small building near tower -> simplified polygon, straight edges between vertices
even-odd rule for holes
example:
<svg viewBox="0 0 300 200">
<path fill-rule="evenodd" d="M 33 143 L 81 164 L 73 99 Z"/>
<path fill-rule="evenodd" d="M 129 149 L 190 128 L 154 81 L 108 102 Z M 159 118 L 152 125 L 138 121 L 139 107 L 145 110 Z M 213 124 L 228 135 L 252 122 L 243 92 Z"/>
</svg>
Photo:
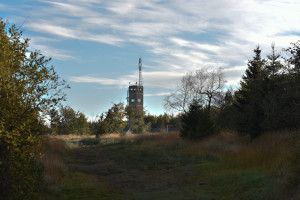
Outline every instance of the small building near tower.
<svg viewBox="0 0 300 200">
<path fill-rule="evenodd" d="M 133 107 L 138 115 L 142 115 L 143 111 L 143 105 L 144 99 L 143 97 L 144 91 L 142 77 L 142 60 L 143 59 L 139 58 L 139 66 L 138 64 L 139 70 L 139 82 L 137 82 L 134 84 L 129 84 L 127 95 L 127 103 L 128 105 Z"/>
</svg>

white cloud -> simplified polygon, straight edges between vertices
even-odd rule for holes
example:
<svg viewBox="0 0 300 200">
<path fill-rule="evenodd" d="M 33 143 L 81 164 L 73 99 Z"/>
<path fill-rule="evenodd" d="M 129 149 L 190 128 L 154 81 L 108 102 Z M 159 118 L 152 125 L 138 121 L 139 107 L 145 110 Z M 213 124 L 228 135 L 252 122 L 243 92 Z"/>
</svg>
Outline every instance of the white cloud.
<svg viewBox="0 0 300 200">
<path fill-rule="evenodd" d="M 90 34 L 86 34 L 86 36 L 84 38 L 85 40 L 90 41 L 100 42 L 101 43 L 108 44 L 116 46 L 121 46 L 121 44 L 123 41 L 123 39 L 116 37 L 115 37 L 111 35 L 102 35 Z M 78 38 L 76 39 L 80 39 L 82 38 Z"/>
<path fill-rule="evenodd" d="M 46 37 L 40 36 L 36 36 L 30 39 L 30 43 L 31 43 L 35 42 L 33 43 L 44 42 L 58 42 L 59 40 L 55 38 Z"/>
<path fill-rule="evenodd" d="M 184 74 L 182 73 L 162 71 L 155 71 L 151 72 L 143 72 L 143 76 L 144 84 L 145 87 L 156 88 L 160 88 L 171 89 L 175 87 L 177 82 Z M 90 83 L 96 83 L 101 85 L 105 85 L 116 86 L 120 88 L 127 88 L 129 83 L 129 82 L 133 83 L 137 81 L 137 76 L 134 72 L 134 74 L 122 76 L 123 77 L 113 78 L 94 77 L 90 76 L 82 76 L 72 77 L 68 80 L 71 82 Z"/>
<path fill-rule="evenodd" d="M 144 94 L 145 97 L 158 96 L 167 96 L 171 94 L 171 92 L 161 92 L 159 93 L 154 93 L 148 94 Z"/>
<path fill-rule="evenodd" d="M 175 44 L 183 47 L 187 47 L 201 50 L 210 51 L 216 53 L 222 48 L 216 45 L 207 44 L 203 44 L 196 42 L 194 42 L 186 40 L 179 38 L 173 37 L 169 39 L 171 40 L 170 41 L 175 43 Z"/>
<path fill-rule="evenodd" d="M 129 2 L 123 1 L 125 2 L 111 2 L 109 6 L 108 5 L 107 9 L 115 13 L 121 15 L 130 14 L 135 11 L 133 10 L 135 9 L 134 4 L 133 4 Z"/>
<path fill-rule="evenodd" d="M 146 70 L 153 70 L 144 73 L 145 84 L 151 87 L 171 88 L 185 72 L 196 70 L 203 66 L 211 68 L 226 67 L 226 73 L 232 83 L 237 82 L 241 75 L 243 70 L 235 66 L 244 64 L 252 55 L 252 51 L 258 43 L 263 49 L 263 55 L 269 51 L 271 42 L 275 41 L 278 50 L 288 46 L 290 42 L 294 42 L 299 39 L 300 31 L 300 2 L 289 0 L 275 0 L 271 1 L 259 0 L 228 0 L 210 1 L 186 0 L 149 1 L 127 0 L 102 1 L 92 0 L 62 0 L 52 1 L 44 1 L 48 7 L 41 7 L 40 12 L 34 12 L 31 22 L 25 25 L 35 31 L 49 34 L 55 37 L 97 42 L 124 47 L 128 43 L 138 44 L 149 52 L 157 56 L 152 61 L 157 63 Z M 127 84 L 129 76 L 120 77 L 117 81 L 108 78 L 96 80 L 89 76 L 79 80 L 95 81 L 101 84 L 107 84 L 123 86 Z"/>
<path fill-rule="evenodd" d="M 164 71 L 153 71 L 151 72 L 143 72 L 144 86 L 148 88 L 156 88 L 171 89 L 175 88 L 178 82 L 180 81 L 181 77 L 186 74 L 181 72 L 180 73 L 176 72 Z M 137 78 L 137 74 L 133 74 L 127 75 L 121 77 L 115 78 L 105 78 L 101 77 L 83 76 L 72 77 L 68 80 L 71 82 L 88 83 L 94 83 L 106 86 L 114 86 L 120 88 L 127 88 L 129 83 L 129 82 L 134 83 Z M 246 68 L 246 66 L 236 66 L 229 68 L 225 68 L 224 71 L 225 78 L 227 81 L 226 85 L 230 86 L 233 85 L 238 85 L 242 75 L 243 75 Z M 156 93 L 145 94 L 145 96 L 165 96 L 170 94 L 170 92 L 160 92 Z"/>
<path fill-rule="evenodd" d="M 185 73 L 180 72 L 162 71 L 154 71 L 152 72 L 143 72 L 144 84 L 144 85 L 148 87 L 159 88 L 171 89 L 175 87 L 176 85 L 176 84 Z"/>
<path fill-rule="evenodd" d="M 7 7 L 4 5 L 5 4 L 0 3 L 0 9 L 3 9 Z"/>
<path fill-rule="evenodd" d="M 227 86 L 231 86 L 238 85 L 240 81 L 242 76 L 245 72 L 246 68 L 246 64 L 245 66 L 235 66 L 230 68 L 226 68 L 223 70 L 224 74 L 224 78 L 227 80 L 226 84 Z"/>
<path fill-rule="evenodd" d="M 46 23 L 31 23 L 26 25 L 26 27 L 28 27 L 35 31 L 41 32 L 48 33 L 55 35 L 56 35 L 68 38 L 73 38 L 73 39 L 77 38 L 76 33 L 78 31 L 67 28 L 60 26 L 59 26 L 48 24 L 48 22 L 44 22 Z"/>
<path fill-rule="evenodd" d="M 44 56 L 55 58 L 53 59 L 64 60 L 75 59 L 70 53 L 69 51 L 61 49 L 51 47 L 51 46 L 43 44 L 43 43 L 48 42 L 52 43 L 54 42 L 58 42 L 58 40 L 57 39 L 42 37 L 35 37 L 30 40 L 30 49 L 32 50 L 36 50 L 40 51 Z"/>
<path fill-rule="evenodd" d="M 68 80 L 71 82 L 88 83 L 97 83 L 103 85 L 111 85 L 118 86 L 120 88 L 126 88 L 128 85 L 128 81 L 124 79 L 120 78 L 120 79 L 100 78 L 93 77 L 89 76 L 80 76 L 78 77 L 72 77 Z"/>
<path fill-rule="evenodd" d="M 33 49 L 41 51 L 42 54 L 48 57 L 51 57 L 58 60 L 63 60 L 76 59 L 73 56 L 69 55 L 69 53 L 65 50 L 60 49 L 52 48 L 46 45 L 34 44 L 32 44 L 31 48 L 35 48 Z"/>
<path fill-rule="evenodd" d="M 123 40 L 117 37 L 112 36 L 110 35 L 92 34 L 81 30 L 77 30 L 60 26 L 53 25 L 44 23 L 31 23 L 26 25 L 26 27 L 28 27 L 32 29 L 33 30 L 45 33 L 47 33 L 67 38 L 74 39 L 99 42 L 112 45 L 119 46 L 120 44 Z"/>
</svg>

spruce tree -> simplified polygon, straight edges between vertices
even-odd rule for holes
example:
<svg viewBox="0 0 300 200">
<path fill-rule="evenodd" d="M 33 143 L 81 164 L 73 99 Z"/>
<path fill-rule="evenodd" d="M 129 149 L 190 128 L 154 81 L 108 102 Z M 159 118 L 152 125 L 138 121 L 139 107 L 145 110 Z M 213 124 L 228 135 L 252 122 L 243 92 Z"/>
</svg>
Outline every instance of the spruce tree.
<svg viewBox="0 0 300 200">
<path fill-rule="evenodd" d="M 213 121 L 211 119 L 209 114 L 209 110 L 206 108 L 204 108 L 195 100 L 190 104 L 188 112 L 184 113 L 181 117 L 182 126 L 180 131 L 180 135 L 182 138 L 186 138 L 192 140 L 197 140 L 202 139 L 217 132 L 217 130 L 215 126 Z"/>
<path fill-rule="evenodd" d="M 282 114 L 284 114 L 284 110 L 282 109 L 286 105 L 282 105 L 282 101 L 283 87 L 285 76 L 282 72 L 284 67 L 280 60 L 281 54 L 276 52 L 275 47 L 274 41 L 271 45 L 271 53 L 267 54 L 266 69 L 267 74 L 268 78 L 265 79 L 263 83 L 265 92 L 264 93 L 264 99 L 261 100 L 261 103 L 264 110 L 264 118 L 263 127 L 264 131 L 276 131 L 282 128 Z"/>
<path fill-rule="evenodd" d="M 275 48 L 275 44 L 274 41 L 271 45 L 272 50 L 270 54 L 267 55 L 267 60 L 268 58 L 266 65 L 267 72 L 268 72 L 270 76 L 274 76 L 279 70 L 283 68 L 283 66 L 280 61 L 279 59 L 281 56 L 281 54 L 276 52 Z"/>
<path fill-rule="evenodd" d="M 254 138 L 261 134 L 262 130 L 263 123 L 264 117 L 264 112 L 260 102 L 264 96 L 264 90 L 265 92 L 263 81 L 265 81 L 267 74 L 265 69 L 265 65 L 266 61 L 261 58 L 261 50 L 258 46 L 254 51 L 255 55 L 252 59 L 248 61 L 248 67 L 245 72 L 240 83 L 241 87 L 237 91 L 235 94 L 235 100 L 236 98 L 235 104 L 239 112 L 239 119 L 237 125 L 238 132 L 250 134 L 251 137 Z"/>
</svg>

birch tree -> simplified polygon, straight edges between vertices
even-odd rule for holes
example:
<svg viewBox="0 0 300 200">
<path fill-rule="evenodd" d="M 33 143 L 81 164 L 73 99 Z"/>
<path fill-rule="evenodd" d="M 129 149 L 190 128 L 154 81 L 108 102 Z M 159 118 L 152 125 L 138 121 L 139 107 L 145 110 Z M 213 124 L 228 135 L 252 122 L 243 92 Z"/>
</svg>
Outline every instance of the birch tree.
<svg viewBox="0 0 300 200">
<path fill-rule="evenodd" d="M 222 69 L 220 68 L 216 70 L 210 70 L 210 71 L 206 68 L 201 68 L 201 69 L 191 73 L 187 73 L 186 75 L 182 77 L 181 81 L 178 85 L 175 92 L 172 93 L 164 99 L 164 105 L 165 109 L 170 110 L 174 110 L 186 113 L 190 105 L 193 101 L 197 101 L 201 105 L 206 108 L 210 111 L 212 105 L 216 105 L 222 95 L 225 82 L 224 75 Z"/>
</svg>

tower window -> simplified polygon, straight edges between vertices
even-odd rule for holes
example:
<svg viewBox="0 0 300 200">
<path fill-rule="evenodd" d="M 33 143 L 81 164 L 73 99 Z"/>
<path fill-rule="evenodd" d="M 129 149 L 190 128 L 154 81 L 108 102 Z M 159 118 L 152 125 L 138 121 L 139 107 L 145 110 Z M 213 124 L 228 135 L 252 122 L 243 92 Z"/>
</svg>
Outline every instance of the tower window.
<svg viewBox="0 0 300 200">
<path fill-rule="evenodd" d="M 135 99 L 133 98 L 129 101 L 134 102 L 135 102 Z"/>
<path fill-rule="evenodd" d="M 139 91 L 142 91 L 142 88 L 139 88 Z"/>
<path fill-rule="evenodd" d="M 142 101 L 142 99 L 138 99 L 138 102 L 141 103 Z"/>
</svg>

